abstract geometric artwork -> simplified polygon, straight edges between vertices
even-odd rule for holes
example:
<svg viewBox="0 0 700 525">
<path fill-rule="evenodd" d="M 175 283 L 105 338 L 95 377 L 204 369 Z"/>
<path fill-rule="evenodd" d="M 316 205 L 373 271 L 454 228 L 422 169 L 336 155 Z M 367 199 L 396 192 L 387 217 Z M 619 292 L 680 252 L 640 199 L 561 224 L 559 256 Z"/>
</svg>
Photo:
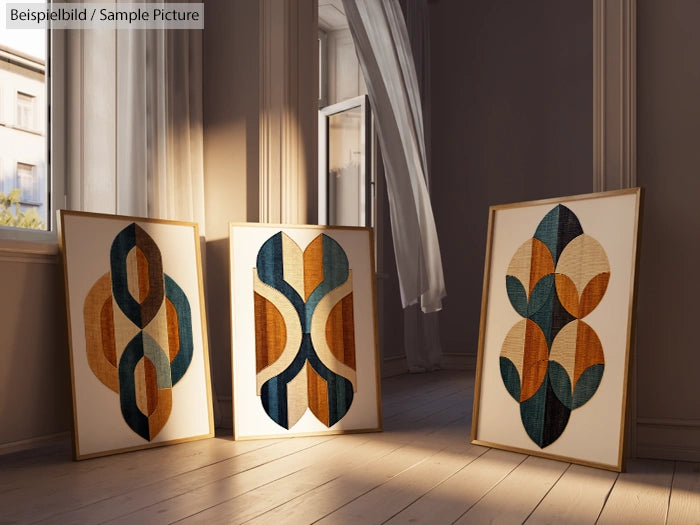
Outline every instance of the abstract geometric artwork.
<svg viewBox="0 0 700 525">
<path fill-rule="evenodd" d="M 59 216 L 67 295 L 74 394 L 75 433 L 74 444 L 76 459 L 213 435 L 199 252 L 199 238 L 196 224 L 163 221 L 62 211 Z"/>
<path fill-rule="evenodd" d="M 632 316 L 638 216 L 641 190 L 634 189 L 553 200 L 492 207 L 490 211 L 489 242 L 486 264 L 472 438 L 474 442 L 618 470 L 621 466 L 629 344 Z"/>
<path fill-rule="evenodd" d="M 234 420 L 236 438 L 379 429 L 378 391 L 370 230 L 360 228 L 332 228 L 253 225 L 231 225 L 231 285 L 233 322 Z"/>
</svg>

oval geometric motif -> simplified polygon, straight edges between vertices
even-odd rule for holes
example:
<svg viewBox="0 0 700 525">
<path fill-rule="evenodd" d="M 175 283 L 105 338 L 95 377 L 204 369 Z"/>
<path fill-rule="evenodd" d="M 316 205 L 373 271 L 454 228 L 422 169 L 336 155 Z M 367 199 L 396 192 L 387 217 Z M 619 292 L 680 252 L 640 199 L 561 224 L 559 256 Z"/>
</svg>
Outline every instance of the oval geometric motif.
<svg viewBox="0 0 700 525">
<path fill-rule="evenodd" d="M 565 430 L 572 411 L 591 400 L 602 380 L 605 364 L 602 345 L 595 331 L 582 320 L 598 306 L 606 292 L 610 277 L 610 265 L 605 251 L 598 241 L 584 232 L 576 215 L 564 205 L 558 205 L 548 212 L 538 225 L 533 236 L 516 250 L 507 269 L 506 292 L 513 308 L 524 319 L 513 326 L 504 339 L 500 355 L 500 373 L 507 391 L 520 406 L 521 419 L 526 433 L 541 449 L 555 442 Z"/>
<path fill-rule="evenodd" d="M 119 395 L 122 416 L 129 427 L 142 438 L 151 441 L 158 435 L 168 421 L 172 408 L 172 388 L 183 377 L 191 362 L 193 354 L 193 337 L 190 304 L 184 292 L 172 278 L 163 272 L 161 252 L 155 242 L 137 223 L 132 223 L 117 234 L 110 248 L 110 270 L 98 279 L 87 294 L 83 308 L 88 363 L 95 376 L 106 386 Z"/>
</svg>

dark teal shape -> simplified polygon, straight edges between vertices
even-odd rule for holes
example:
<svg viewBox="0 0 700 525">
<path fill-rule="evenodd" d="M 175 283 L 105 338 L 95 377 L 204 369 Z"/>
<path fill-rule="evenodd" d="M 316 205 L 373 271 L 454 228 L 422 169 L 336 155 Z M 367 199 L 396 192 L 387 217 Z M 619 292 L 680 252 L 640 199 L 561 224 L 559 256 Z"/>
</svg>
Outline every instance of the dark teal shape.
<svg viewBox="0 0 700 525">
<path fill-rule="evenodd" d="M 191 314 L 189 302 L 184 292 L 172 278 L 165 274 L 164 277 L 166 297 L 170 300 L 176 311 L 177 315 L 179 339 L 179 350 L 172 362 L 170 364 L 172 380 L 173 385 L 177 383 L 184 375 L 190 365 L 194 351 Z"/>
<path fill-rule="evenodd" d="M 302 328 L 302 333 L 307 333 L 305 307 L 303 299 L 292 286 L 287 283 L 284 279 L 284 270 L 282 244 L 282 232 L 278 232 L 267 240 L 259 249 L 256 261 L 256 267 L 259 279 L 264 283 L 279 291 L 288 299 L 295 309 L 300 320 Z"/>
<path fill-rule="evenodd" d="M 549 293 L 541 307 L 534 311 L 529 318 L 542 330 L 549 349 L 551 349 L 552 308 L 556 298 L 556 294 L 555 287 L 553 286 L 549 289 Z"/>
<path fill-rule="evenodd" d="M 553 286 L 549 297 L 542 308 L 535 312 L 530 318 L 534 322 L 540 327 L 544 334 L 548 347 L 551 352 L 551 347 L 554 340 L 562 328 L 570 322 L 576 319 L 562 306 L 557 294 L 555 285 Z"/>
<path fill-rule="evenodd" d="M 162 304 L 164 292 L 162 270 L 162 261 L 160 251 L 152 238 L 148 235 L 135 223 L 131 223 L 117 234 L 110 247 L 110 267 L 113 297 L 121 310 L 138 328 L 143 328 L 154 318 L 158 311 L 158 306 Z M 139 244 L 142 252 L 149 254 L 148 269 L 149 293 L 142 306 L 131 294 L 128 287 L 127 266 L 127 257 L 129 252 Z M 139 233 L 139 238 L 137 241 L 137 229 Z"/>
<path fill-rule="evenodd" d="M 549 379 L 552 385 L 552 388 L 555 394 L 562 404 L 571 409 L 573 409 L 573 400 L 571 384 L 571 380 L 568 374 L 564 368 L 560 363 L 554 361 L 550 361 L 548 368 Z"/>
<path fill-rule="evenodd" d="M 509 394 L 518 402 L 520 402 L 521 388 L 521 383 L 519 374 L 516 367 L 510 359 L 500 356 L 500 370 L 502 379 Z"/>
<path fill-rule="evenodd" d="M 542 384 L 536 393 L 530 398 L 520 403 L 521 418 L 525 429 L 531 439 L 541 448 L 547 447 L 560 437 L 567 425 L 571 412 L 557 397 L 553 389 L 547 373 Z"/>
<path fill-rule="evenodd" d="M 168 358 L 156 341 L 141 330 L 127 345 L 120 358 L 118 370 L 120 403 L 121 411 L 125 421 L 132 430 L 143 438 L 150 441 L 150 435 L 148 417 L 141 412 L 136 403 L 136 392 L 134 372 L 139 361 L 143 358 L 149 359 L 156 369 L 158 388 L 166 388 L 171 386 L 170 370 L 167 364 Z"/>
<path fill-rule="evenodd" d="M 549 378 L 554 392 L 561 403 L 571 410 L 577 409 L 591 399 L 597 390 L 602 379 L 604 368 L 604 364 L 598 364 L 588 367 L 581 375 L 572 393 L 571 379 L 565 369 L 558 362 L 550 361 L 548 371 Z"/>
<path fill-rule="evenodd" d="M 572 315 L 563 307 L 555 290 L 553 294 L 551 314 L 551 326 L 548 341 L 550 348 L 553 342 L 561 330 L 563 328 L 569 323 L 575 320 L 577 318 Z"/>
<path fill-rule="evenodd" d="M 506 290 L 511 304 L 517 313 L 523 317 L 527 317 L 528 303 L 527 293 L 520 280 L 515 277 L 510 275 L 506 275 Z"/>
<path fill-rule="evenodd" d="M 528 399 L 520 403 L 520 412 L 523 425 L 528 435 L 538 446 L 542 447 L 542 439 L 544 427 L 544 414 L 546 398 L 547 379 L 546 376 L 540 387 L 534 395 Z"/>
<path fill-rule="evenodd" d="M 583 405 L 592 398 L 599 386 L 603 376 L 605 365 L 603 364 L 596 364 L 587 368 L 580 376 L 576 384 L 573 395 L 573 404 L 572 408 L 575 409 Z"/>
<path fill-rule="evenodd" d="M 506 289 L 511 304 L 518 314 L 526 318 L 530 318 L 546 305 L 551 296 L 554 285 L 554 274 L 549 274 L 542 277 L 535 285 L 528 300 L 527 293 L 520 280 L 513 276 L 506 275 Z"/>
<path fill-rule="evenodd" d="M 554 274 L 547 274 L 540 279 L 535 285 L 530 296 L 527 313 L 529 318 L 531 318 L 549 303 L 551 303 L 551 298 L 553 294 L 555 281 Z"/>
<path fill-rule="evenodd" d="M 533 237 L 543 242 L 549 249 L 552 255 L 555 267 L 562 251 L 571 240 L 584 232 L 577 217 L 570 209 L 560 204 L 551 209 L 540 222 Z"/>
</svg>

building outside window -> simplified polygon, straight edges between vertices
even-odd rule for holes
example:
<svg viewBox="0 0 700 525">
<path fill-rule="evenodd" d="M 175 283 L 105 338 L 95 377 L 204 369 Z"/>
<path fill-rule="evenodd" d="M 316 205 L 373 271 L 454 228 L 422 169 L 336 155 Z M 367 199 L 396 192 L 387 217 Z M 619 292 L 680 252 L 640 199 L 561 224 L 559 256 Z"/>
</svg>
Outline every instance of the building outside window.
<svg viewBox="0 0 700 525">
<path fill-rule="evenodd" d="M 0 227 L 0 237 L 9 234 L 6 227 L 47 230 L 50 226 L 49 194 L 50 182 L 50 171 L 48 165 L 48 114 L 49 98 L 47 76 L 47 31 L 39 29 L 10 29 L 0 26 Z"/>
</svg>

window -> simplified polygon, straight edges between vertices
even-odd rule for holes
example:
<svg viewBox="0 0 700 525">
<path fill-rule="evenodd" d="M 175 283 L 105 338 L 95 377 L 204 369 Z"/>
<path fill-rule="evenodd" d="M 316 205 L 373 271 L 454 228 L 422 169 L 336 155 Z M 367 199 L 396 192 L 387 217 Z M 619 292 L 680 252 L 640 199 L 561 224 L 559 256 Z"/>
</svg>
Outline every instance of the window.
<svg viewBox="0 0 700 525">
<path fill-rule="evenodd" d="M 35 113 L 35 109 L 36 97 L 22 92 L 17 92 L 17 112 L 16 123 L 17 127 L 29 130 L 33 130 L 36 128 Z"/>
<path fill-rule="evenodd" d="M 37 175 L 36 168 L 34 165 L 23 163 L 17 163 L 17 186 L 20 190 L 20 201 L 24 204 L 40 204 L 40 198 L 39 181 Z"/>
<path fill-rule="evenodd" d="M 49 165 L 49 109 L 50 93 L 49 84 L 51 76 L 48 70 L 49 47 L 47 42 L 50 32 L 34 29 L 10 29 L 0 28 L 0 106 L 2 110 L 0 130 L 0 223 L 0 239 L 29 240 L 51 239 L 50 235 L 29 230 L 53 230 L 50 200 L 51 187 L 54 183 Z"/>
</svg>

